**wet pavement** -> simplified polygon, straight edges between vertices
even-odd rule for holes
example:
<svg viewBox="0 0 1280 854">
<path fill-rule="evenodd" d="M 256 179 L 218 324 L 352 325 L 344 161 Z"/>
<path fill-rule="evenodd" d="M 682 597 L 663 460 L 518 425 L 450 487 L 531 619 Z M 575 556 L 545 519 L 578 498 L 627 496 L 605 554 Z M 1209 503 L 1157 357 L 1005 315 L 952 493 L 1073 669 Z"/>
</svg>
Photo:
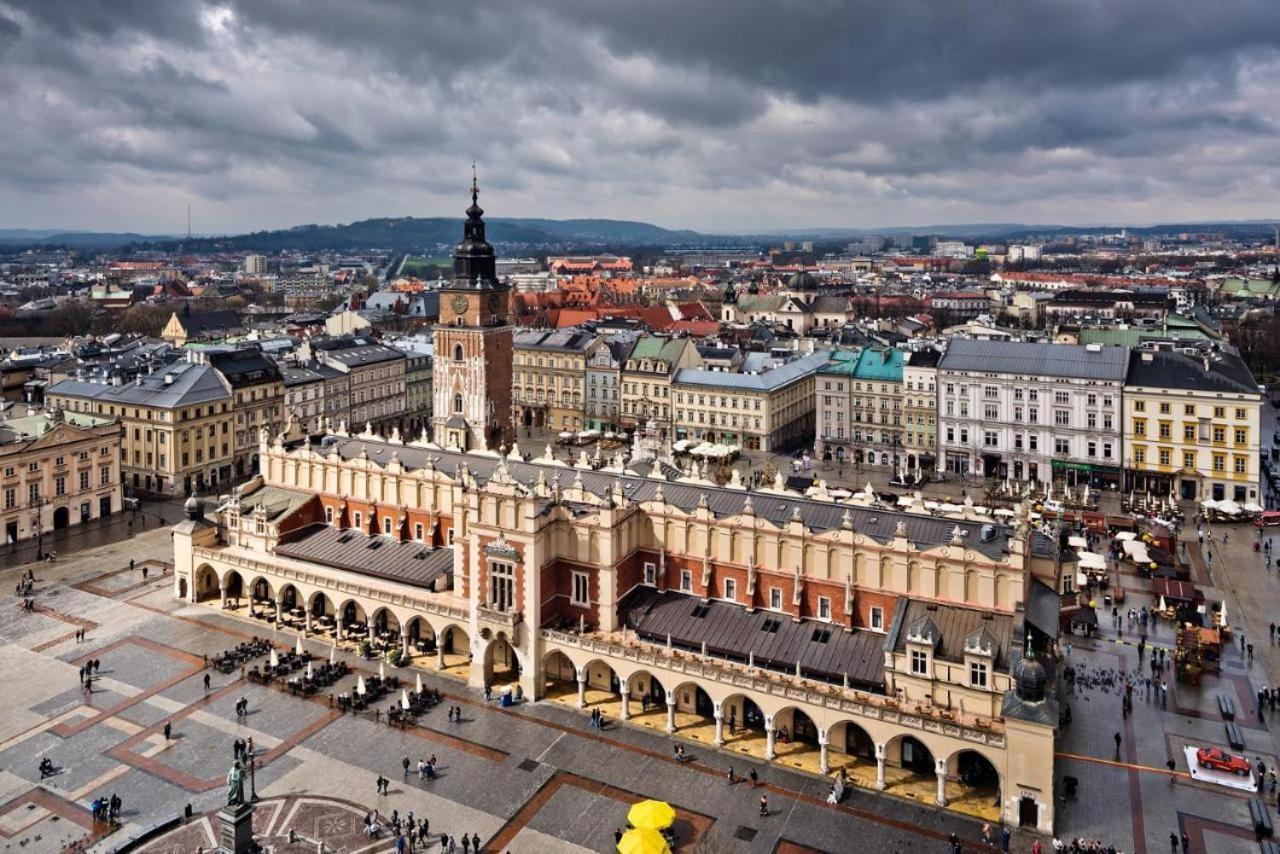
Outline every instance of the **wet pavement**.
<svg viewBox="0 0 1280 854">
<path fill-rule="evenodd" d="M 182 506 L 184 499 L 159 501 L 150 500 L 142 501 L 138 510 L 125 510 L 107 517 L 55 531 L 46 532 L 43 536 L 0 547 L 0 568 L 13 567 L 41 559 L 51 551 L 61 557 L 127 539 L 135 535 L 166 524 L 174 524 L 182 518 Z"/>
</svg>

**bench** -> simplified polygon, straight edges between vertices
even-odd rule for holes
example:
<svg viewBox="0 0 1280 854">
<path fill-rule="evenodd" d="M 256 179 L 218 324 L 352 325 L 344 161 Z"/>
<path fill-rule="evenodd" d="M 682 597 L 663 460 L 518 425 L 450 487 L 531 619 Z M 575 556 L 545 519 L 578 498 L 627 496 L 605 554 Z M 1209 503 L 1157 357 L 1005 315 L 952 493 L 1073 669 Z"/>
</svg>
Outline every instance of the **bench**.
<svg viewBox="0 0 1280 854">
<path fill-rule="evenodd" d="M 1258 798 L 1254 798 L 1249 800 L 1249 812 L 1256 836 L 1260 840 L 1264 837 L 1269 837 L 1273 835 L 1273 824 L 1269 814 L 1268 808 L 1264 801 Z"/>
<path fill-rule="evenodd" d="M 1232 748 L 1238 751 L 1243 751 L 1245 748 L 1245 743 L 1243 735 L 1237 726 L 1233 723 L 1229 722 L 1225 724 L 1226 737 L 1229 744 Z"/>
<path fill-rule="evenodd" d="M 1230 696 L 1221 693 L 1218 698 L 1218 703 L 1221 714 L 1224 720 L 1234 720 L 1235 714 L 1234 704 Z"/>
</svg>

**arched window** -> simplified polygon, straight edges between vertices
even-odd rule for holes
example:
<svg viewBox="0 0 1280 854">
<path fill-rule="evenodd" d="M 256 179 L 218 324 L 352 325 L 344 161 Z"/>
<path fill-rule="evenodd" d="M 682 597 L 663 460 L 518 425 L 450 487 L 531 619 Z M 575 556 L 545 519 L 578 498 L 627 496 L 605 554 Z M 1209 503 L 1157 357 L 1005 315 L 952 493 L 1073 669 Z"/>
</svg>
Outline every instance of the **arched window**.
<svg viewBox="0 0 1280 854">
<path fill-rule="evenodd" d="M 463 397 L 461 393 L 455 393 L 454 398 L 454 412 L 460 414 L 463 410 Z"/>
<path fill-rule="evenodd" d="M 459 362 L 464 361 L 464 353 L 462 343 L 456 343 L 454 347 L 453 354 L 454 361 Z"/>
</svg>

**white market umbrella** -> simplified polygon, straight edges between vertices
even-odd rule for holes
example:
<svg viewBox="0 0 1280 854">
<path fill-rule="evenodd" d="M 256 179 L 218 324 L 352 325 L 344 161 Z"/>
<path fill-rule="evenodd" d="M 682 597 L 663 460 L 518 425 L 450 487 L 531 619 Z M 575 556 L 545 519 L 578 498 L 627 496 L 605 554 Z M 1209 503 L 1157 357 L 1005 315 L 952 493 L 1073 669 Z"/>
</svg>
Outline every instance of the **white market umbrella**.
<svg viewBox="0 0 1280 854">
<path fill-rule="evenodd" d="M 385 665 L 383 661 L 379 661 L 379 679 L 386 679 L 385 669 Z"/>
<path fill-rule="evenodd" d="M 402 689 L 402 694 L 400 700 L 401 708 L 407 711 L 411 706 L 408 695 L 407 689 Z"/>
<path fill-rule="evenodd" d="M 336 654 L 337 650 L 336 645 L 336 641 L 334 641 L 331 650 L 329 658 L 329 662 L 331 665 L 336 664 Z"/>
<path fill-rule="evenodd" d="M 416 678 L 415 689 L 417 694 L 422 694 L 424 691 L 423 683 L 420 674 L 417 674 Z"/>
<path fill-rule="evenodd" d="M 275 649 L 273 648 L 270 653 L 269 663 L 271 668 L 275 669 L 279 667 L 279 662 L 278 655 Z"/>
<path fill-rule="evenodd" d="M 300 635 L 296 640 L 295 647 L 295 653 L 300 656 L 304 654 L 302 639 Z"/>
<path fill-rule="evenodd" d="M 367 695 L 367 688 L 363 676 L 359 676 L 356 687 L 356 693 L 362 696 Z"/>
<path fill-rule="evenodd" d="M 1158 610 L 1165 611 L 1167 607 L 1165 599 L 1162 594 L 1159 598 L 1158 606 Z"/>
<path fill-rule="evenodd" d="M 308 662 L 305 673 L 306 673 L 306 679 L 310 681 L 314 679 L 313 668 L 312 663 Z"/>
</svg>

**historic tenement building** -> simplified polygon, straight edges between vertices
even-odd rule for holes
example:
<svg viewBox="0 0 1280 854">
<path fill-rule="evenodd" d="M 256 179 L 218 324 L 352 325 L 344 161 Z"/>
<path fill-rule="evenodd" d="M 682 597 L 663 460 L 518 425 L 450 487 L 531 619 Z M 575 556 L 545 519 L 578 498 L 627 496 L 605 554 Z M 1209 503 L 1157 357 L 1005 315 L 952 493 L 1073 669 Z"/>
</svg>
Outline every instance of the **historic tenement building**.
<svg viewBox="0 0 1280 854">
<path fill-rule="evenodd" d="M 1058 709 L 1046 676 L 1056 634 L 1057 594 L 1035 577 L 1050 548 L 1019 519 L 1010 527 L 983 518 L 969 505 L 950 518 L 878 506 L 867 493 L 842 501 L 773 488 L 748 491 L 736 479 L 724 488 L 696 478 L 664 479 L 671 467 L 570 466 L 552 457 L 444 448 L 436 443 L 339 431 L 312 443 L 298 431 L 261 439 L 261 477 L 222 499 L 211 523 L 192 499 L 189 520 L 175 528 L 175 596 L 192 603 L 264 609 L 304 632 L 384 644 L 422 665 L 502 690 L 516 684 L 526 698 L 605 706 L 613 717 L 825 774 L 846 773 L 850 782 L 1049 831 L 1053 821 L 1053 748 Z"/>
</svg>

